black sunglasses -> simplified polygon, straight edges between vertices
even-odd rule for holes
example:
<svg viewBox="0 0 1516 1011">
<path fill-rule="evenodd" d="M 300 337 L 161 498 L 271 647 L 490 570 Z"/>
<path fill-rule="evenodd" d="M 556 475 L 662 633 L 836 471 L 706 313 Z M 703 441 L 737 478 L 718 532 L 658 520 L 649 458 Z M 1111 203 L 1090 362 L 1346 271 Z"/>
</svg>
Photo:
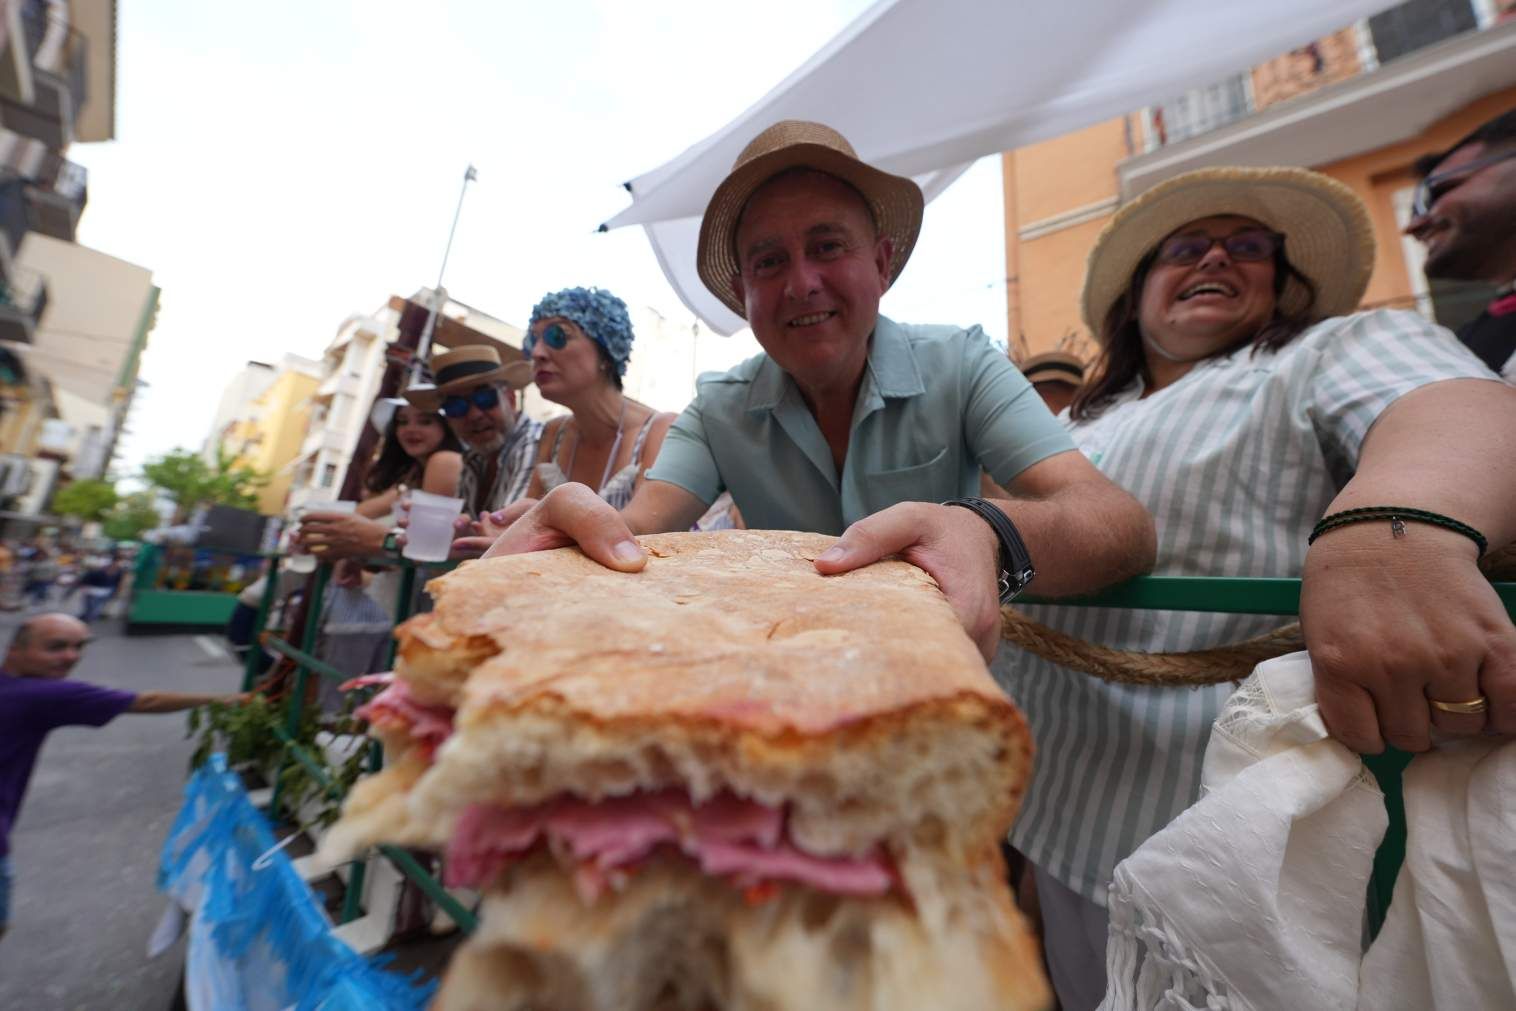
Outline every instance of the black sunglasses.
<svg viewBox="0 0 1516 1011">
<path fill-rule="evenodd" d="M 500 404 L 500 396 L 498 390 L 493 387 L 483 386 L 466 395 L 447 396 L 442 403 L 442 413 L 449 418 L 462 418 L 469 412 L 471 405 L 483 411 L 491 410 Z"/>
<path fill-rule="evenodd" d="M 1218 242 L 1232 259 L 1242 262 L 1258 262 L 1272 258 L 1282 247 L 1285 238 L 1283 234 L 1264 229 L 1247 229 L 1225 237 L 1214 237 L 1201 233 L 1189 233 L 1173 236 L 1161 243 L 1155 260 L 1161 264 L 1188 266 L 1199 262 Z"/>
<path fill-rule="evenodd" d="M 1411 211 L 1414 217 L 1422 217 L 1429 213 L 1440 197 L 1457 186 L 1459 182 L 1489 166 L 1516 157 L 1516 148 L 1472 161 L 1444 172 L 1431 174 L 1423 178 L 1417 185 L 1414 192 Z"/>
</svg>

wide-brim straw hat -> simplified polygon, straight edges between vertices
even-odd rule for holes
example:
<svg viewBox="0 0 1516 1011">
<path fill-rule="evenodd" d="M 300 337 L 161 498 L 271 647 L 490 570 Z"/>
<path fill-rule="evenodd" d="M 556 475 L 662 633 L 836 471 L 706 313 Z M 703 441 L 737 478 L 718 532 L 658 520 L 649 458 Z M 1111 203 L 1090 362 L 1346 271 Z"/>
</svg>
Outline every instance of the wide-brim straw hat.
<svg viewBox="0 0 1516 1011">
<path fill-rule="evenodd" d="M 925 200 L 919 187 L 910 179 L 880 171 L 859 160 L 849 142 L 838 131 L 819 123 L 787 119 L 765 129 L 742 150 L 731 171 L 712 195 L 702 219 L 697 252 L 697 272 L 708 289 L 737 315 L 746 319 L 746 310 L 731 284 L 741 270 L 735 247 L 735 234 L 743 209 L 753 193 L 773 176 L 792 168 L 809 168 L 841 179 L 858 191 L 868 203 L 879 235 L 893 240 L 889 280 L 892 284 L 907 262 L 919 235 Z"/>
<path fill-rule="evenodd" d="M 1367 287 L 1374 261 L 1375 247 L 1371 221 L 1362 200 L 1347 186 L 1323 174 L 1293 167 L 1244 168 L 1228 167 L 1193 170 L 1157 185 L 1117 211 L 1098 236 L 1088 258 L 1081 304 L 1084 321 L 1098 340 L 1105 317 L 1130 284 L 1138 263 L 1166 237 L 1190 222 L 1211 216 L 1234 215 L 1252 218 L 1285 236 L 1283 255 L 1317 287 L 1311 321 L 1355 312 Z M 1279 297 L 1278 308 L 1286 314 L 1304 311 L 1310 294 L 1297 281 L 1289 280 Z"/>
<path fill-rule="evenodd" d="M 470 345 L 432 357 L 430 365 L 433 376 L 433 386 L 412 387 L 404 392 L 405 398 L 413 405 L 425 410 L 438 410 L 446 396 L 465 392 L 481 384 L 500 382 L 514 389 L 521 389 L 530 383 L 532 370 L 528 362 L 519 360 L 503 365 L 495 348 L 488 345 Z"/>
</svg>

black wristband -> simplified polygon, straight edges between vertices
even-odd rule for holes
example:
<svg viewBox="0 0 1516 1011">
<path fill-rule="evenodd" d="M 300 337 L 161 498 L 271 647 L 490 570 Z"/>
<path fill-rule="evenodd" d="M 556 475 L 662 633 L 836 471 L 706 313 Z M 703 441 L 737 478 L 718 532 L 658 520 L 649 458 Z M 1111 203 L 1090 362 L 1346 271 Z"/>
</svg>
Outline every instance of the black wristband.
<svg viewBox="0 0 1516 1011">
<path fill-rule="evenodd" d="M 941 503 L 947 506 L 959 506 L 975 512 L 992 528 L 999 544 L 999 600 L 1002 605 L 1010 603 L 1035 577 L 1035 569 L 1029 552 L 1016 527 L 1000 508 L 982 498 L 962 498 Z"/>
<path fill-rule="evenodd" d="M 1308 546 L 1326 532 L 1355 523 L 1386 520 L 1390 522 L 1393 536 L 1402 536 L 1404 520 L 1439 526 L 1467 537 L 1475 543 L 1481 558 L 1488 550 L 1488 540 L 1473 527 L 1441 514 L 1412 507 L 1394 506 L 1373 506 L 1343 510 L 1326 516 L 1316 524 L 1308 538 Z"/>
</svg>

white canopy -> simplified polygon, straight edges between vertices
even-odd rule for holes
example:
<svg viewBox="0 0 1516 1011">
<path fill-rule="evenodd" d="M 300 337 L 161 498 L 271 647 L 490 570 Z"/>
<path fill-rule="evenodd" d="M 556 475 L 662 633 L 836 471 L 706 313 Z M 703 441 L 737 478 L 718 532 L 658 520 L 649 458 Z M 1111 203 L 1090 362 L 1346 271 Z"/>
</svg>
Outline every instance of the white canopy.
<svg viewBox="0 0 1516 1011">
<path fill-rule="evenodd" d="M 794 73 L 734 121 L 664 165 L 627 183 L 634 204 L 602 227 L 643 224 L 665 275 L 687 306 L 718 332 L 729 334 L 746 325 L 703 287 L 694 268 L 699 219 L 710 196 L 746 144 L 769 124 L 787 118 L 819 120 L 843 132 L 863 159 L 889 172 L 913 176 L 931 201 L 978 158 L 1071 132 L 1216 81 L 1393 5 L 1396 0 L 1273 0 L 1247 3 L 1219 0 L 880 0 Z"/>
</svg>

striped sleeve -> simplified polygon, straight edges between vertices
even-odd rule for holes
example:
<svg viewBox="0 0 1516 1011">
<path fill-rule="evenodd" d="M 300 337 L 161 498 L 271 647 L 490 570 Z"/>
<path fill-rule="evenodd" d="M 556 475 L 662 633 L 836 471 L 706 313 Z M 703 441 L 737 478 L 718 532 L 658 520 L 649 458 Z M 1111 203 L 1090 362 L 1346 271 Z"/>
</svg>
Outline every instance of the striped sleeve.
<svg viewBox="0 0 1516 1011">
<path fill-rule="evenodd" d="M 1381 309 L 1335 320 L 1301 339 L 1316 343 L 1314 369 L 1308 388 L 1306 408 L 1333 473 L 1342 481 L 1356 471 L 1361 446 L 1375 420 L 1397 399 L 1412 390 L 1444 380 L 1463 378 L 1498 378 L 1446 329 L 1434 324 L 1415 312 Z"/>
</svg>

